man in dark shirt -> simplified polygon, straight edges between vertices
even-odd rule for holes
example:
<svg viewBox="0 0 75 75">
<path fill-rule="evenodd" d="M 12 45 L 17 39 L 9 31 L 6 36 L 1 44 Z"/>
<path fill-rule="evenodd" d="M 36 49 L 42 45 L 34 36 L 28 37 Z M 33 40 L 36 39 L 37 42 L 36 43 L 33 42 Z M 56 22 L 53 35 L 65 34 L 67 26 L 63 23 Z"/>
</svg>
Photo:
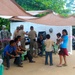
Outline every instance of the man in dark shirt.
<svg viewBox="0 0 75 75">
<path fill-rule="evenodd" d="M 39 56 L 40 54 L 42 57 L 43 53 L 43 44 L 44 38 L 43 40 L 43 35 L 40 35 L 38 39 L 37 38 L 38 47 L 40 50 Z"/>
</svg>

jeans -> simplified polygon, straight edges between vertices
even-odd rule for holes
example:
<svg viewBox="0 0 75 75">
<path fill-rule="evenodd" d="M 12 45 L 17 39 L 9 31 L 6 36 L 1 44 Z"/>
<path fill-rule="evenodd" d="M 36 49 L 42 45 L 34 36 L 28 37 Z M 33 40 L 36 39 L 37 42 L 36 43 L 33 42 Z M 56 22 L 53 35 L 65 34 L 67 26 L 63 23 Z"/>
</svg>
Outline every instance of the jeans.
<svg viewBox="0 0 75 75">
<path fill-rule="evenodd" d="M 47 52 L 46 50 L 45 60 L 45 64 L 48 64 L 48 55 L 50 60 L 50 65 L 53 65 L 52 53 L 53 52 Z"/>
<path fill-rule="evenodd" d="M 12 59 L 12 57 L 8 55 L 6 55 L 7 56 L 4 56 L 5 61 L 6 59 L 6 66 L 9 67 L 10 67 L 10 59 Z M 16 65 L 20 65 L 21 63 L 21 57 L 16 57 L 14 61 L 14 62 Z M 13 56 L 13 53 L 12 54 Z"/>
</svg>

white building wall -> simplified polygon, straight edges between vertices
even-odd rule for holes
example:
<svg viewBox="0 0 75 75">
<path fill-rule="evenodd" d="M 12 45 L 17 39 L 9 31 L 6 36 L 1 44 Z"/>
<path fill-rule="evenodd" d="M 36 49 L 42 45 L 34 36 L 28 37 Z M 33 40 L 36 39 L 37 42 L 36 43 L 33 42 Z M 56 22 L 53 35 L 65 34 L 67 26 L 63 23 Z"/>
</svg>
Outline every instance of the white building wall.
<svg viewBox="0 0 75 75">
<path fill-rule="evenodd" d="M 11 22 L 10 25 L 10 29 L 12 34 L 13 34 L 17 26 L 24 25 L 24 30 L 29 32 L 30 30 L 30 26 L 34 26 L 34 28 L 38 35 L 39 30 L 40 31 L 46 31 L 46 33 L 51 35 L 51 39 L 54 41 L 56 41 L 56 35 L 58 32 L 62 33 L 62 30 L 65 29 L 68 31 L 69 39 L 68 47 L 68 51 L 72 54 L 72 26 L 50 26 L 46 25 L 38 24 L 27 22 Z M 51 28 L 53 28 L 53 33 L 50 33 L 49 30 Z"/>
</svg>

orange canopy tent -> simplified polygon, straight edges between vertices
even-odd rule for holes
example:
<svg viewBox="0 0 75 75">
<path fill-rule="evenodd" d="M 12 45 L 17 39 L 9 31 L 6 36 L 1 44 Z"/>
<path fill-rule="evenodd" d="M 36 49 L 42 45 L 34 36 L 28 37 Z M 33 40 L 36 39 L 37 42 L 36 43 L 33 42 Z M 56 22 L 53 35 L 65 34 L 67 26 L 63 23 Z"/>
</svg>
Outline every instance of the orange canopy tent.
<svg viewBox="0 0 75 75">
<path fill-rule="evenodd" d="M 51 25 L 58 26 L 62 26 L 75 25 L 75 17 L 72 16 L 67 18 L 62 17 L 58 15 L 55 15 L 52 13 L 49 14 L 43 17 L 37 19 L 29 20 L 27 21 L 30 22 L 37 23 L 38 24 Z"/>
<path fill-rule="evenodd" d="M 13 0 L 0 0 L 0 15 L 7 16 L 32 16 L 24 10 Z"/>
<path fill-rule="evenodd" d="M 12 17 L 8 20 L 15 21 L 23 21 L 23 22 L 30 19 L 36 18 L 38 17 L 26 16 L 14 16 Z"/>
<path fill-rule="evenodd" d="M 14 16 L 8 20 L 13 21 L 17 21 L 18 22 L 19 21 L 24 22 L 25 20 L 26 19 L 22 19 L 16 16 Z"/>
</svg>

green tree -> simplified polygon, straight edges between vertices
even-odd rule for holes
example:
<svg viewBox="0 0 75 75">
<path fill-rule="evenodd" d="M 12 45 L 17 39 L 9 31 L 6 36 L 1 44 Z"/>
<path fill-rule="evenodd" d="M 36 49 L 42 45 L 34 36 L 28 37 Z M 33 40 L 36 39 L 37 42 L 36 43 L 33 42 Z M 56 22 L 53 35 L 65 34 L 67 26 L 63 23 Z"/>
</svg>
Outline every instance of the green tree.
<svg viewBox="0 0 75 75">
<path fill-rule="evenodd" d="M 0 31 L 2 29 L 2 25 L 6 25 L 6 30 L 7 28 L 10 32 L 10 21 L 7 19 L 0 18 Z"/>
<path fill-rule="evenodd" d="M 16 0 L 16 2 L 24 8 L 24 9 L 29 11 L 30 10 L 45 10 L 49 9 L 57 13 L 62 14 L 66 14 L 66 16 L 69 11 L 70 10 L 64 9 L 64 7 L 66 0 Z"/>
</svg>

